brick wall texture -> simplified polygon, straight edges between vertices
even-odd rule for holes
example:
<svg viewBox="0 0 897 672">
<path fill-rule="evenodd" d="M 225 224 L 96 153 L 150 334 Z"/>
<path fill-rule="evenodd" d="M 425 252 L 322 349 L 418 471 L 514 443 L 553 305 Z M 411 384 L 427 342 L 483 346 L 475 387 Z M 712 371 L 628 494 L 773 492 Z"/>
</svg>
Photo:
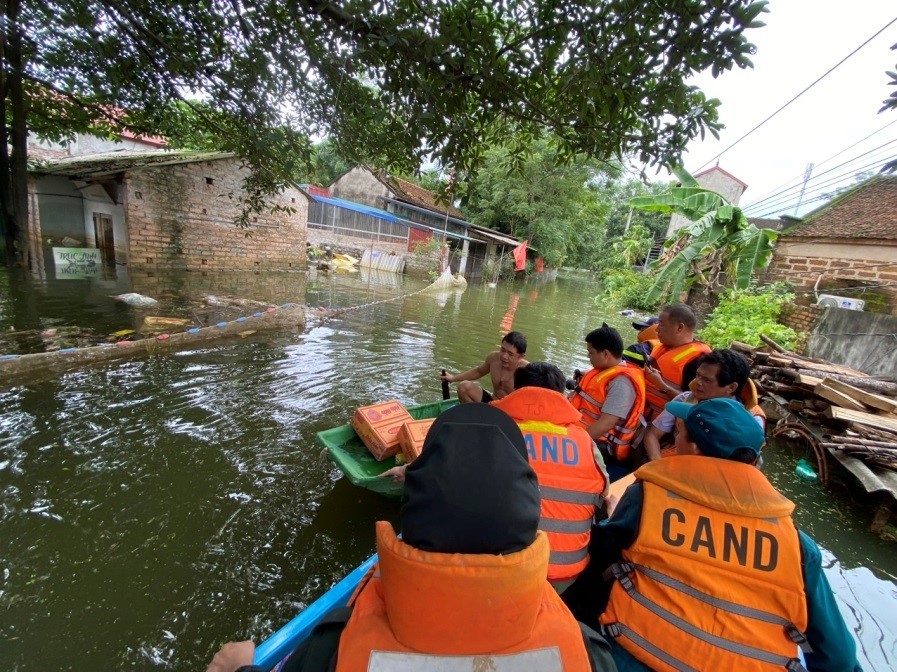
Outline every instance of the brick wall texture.
<svg viewBox="0 0 897 672">
<path fill-rule="evenodd" d="M 124 206 L 129 238 L 129 262 L 132 268 L 157 268 L 177 270 L 288 269 L 304 266 L 306 258 L 308 199 L 299 189 L 287 189 L 268 204 L 293 208 L 293 212 L 270 212 L 269 208 L 251 217 L 252 225 L 246 229 L 239 229 L 234 222 L 241 210 L 240 197 L 243 193 L 242 183 L 247 173 L 238 159 L 223 159 L 138 170 L 127 173 L 124 182 Z"/>
<path fill-rule="evenodd" d="M 778 245 L 771 263 L 764 275 L 764 282 L 786 281 L 798 291 L 798 302 L 805 303 L 815 300 L 815 295 L 809 290 L 813 290 L 818 278 L 822 276 L 819 293 L 839 295 L 838 287 L 852 287 L 868 286 L 883 294 L 890 296 L 891 315 L 897 313 L 897 247 L 886 245 L 880 246 L 893 250 L 895 262 L 880 262 L 863 259 L 839 258 L 818 256 L 791 255 L 780 253 L 779 248 L 787 246 Z M 862 294 L 852 291 L 844 294 L 862 299 Z"/>
</svg>

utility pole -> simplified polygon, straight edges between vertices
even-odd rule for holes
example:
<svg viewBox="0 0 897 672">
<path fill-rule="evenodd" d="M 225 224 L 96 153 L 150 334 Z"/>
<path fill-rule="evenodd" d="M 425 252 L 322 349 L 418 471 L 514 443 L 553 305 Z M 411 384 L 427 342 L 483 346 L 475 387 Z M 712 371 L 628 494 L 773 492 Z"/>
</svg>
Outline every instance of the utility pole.
<svg viewBox="0 0 897 672">
<path fill-rule="evenodd" d="M 802 201 L 806 188 L 808 182 L 812 174 L 813 169 L 815 164 L 811 162 L 807 165 L 802 185 L 797 204 L 794 210 L 794 216 L 796 216 Z"/>
</svg>

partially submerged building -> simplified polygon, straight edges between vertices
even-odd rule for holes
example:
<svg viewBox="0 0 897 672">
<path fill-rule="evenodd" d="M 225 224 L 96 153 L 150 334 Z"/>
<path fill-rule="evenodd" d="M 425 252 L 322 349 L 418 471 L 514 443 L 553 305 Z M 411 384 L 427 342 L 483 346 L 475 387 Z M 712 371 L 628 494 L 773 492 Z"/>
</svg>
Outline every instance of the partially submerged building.
<svg viewBox="0 0 897 672">
<path fill-rule="evenodd" d="M 409 182 L 360 165 L 347 171 L 330 185 L 330 196 L 312 192 L 313 203 L 309 216 L 309 241 L 319 245 L 331 245 L 370 250 L 390 255 L 402 255 L 412 267 L 415 261 L 413 253 L 418 246 L 434 239 L 448 243 L 447 261 L 453 272 L 472 277 L 480 276 L 488 259 L 499 260 L 522 242 L 514 238 L 470 223 L 459 210 L 450 204 L 440 202 L 435 194 Z"/>
<path fill-rule="evenodd" d="M 237 228 L 236 221 L 242 210 L 243 181 L 248 172 L 237 157 L 225 152 L 158 151 L 123 151 L 49 158 L 30 167 L 29 192 L 30 206 L 29 229 L 36 266 L 50 271 L 60 265 L 60 250 L 97 250 L 92 258 L 106 266 L 126 264 L 133 268 L 185 270 L 298 268 L 306 263 L 306 237 L 309 196 L 297 187 L 285 190 L 272 200 L 266 210 L 250 217 L 248 228 Z"/>
</svg>

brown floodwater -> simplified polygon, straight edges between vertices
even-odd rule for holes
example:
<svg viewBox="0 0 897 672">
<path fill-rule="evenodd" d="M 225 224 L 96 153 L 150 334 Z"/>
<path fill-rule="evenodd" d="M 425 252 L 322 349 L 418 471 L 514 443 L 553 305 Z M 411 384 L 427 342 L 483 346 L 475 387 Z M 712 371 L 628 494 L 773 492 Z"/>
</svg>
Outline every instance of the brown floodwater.
<svg viewBox="0 0 897 672">
<path fill-rule="evenodd" d="M 440 399 L 439 370 L 459 371 L 477 365 L 511 327 L 528 335 L 530 359 L 553 361 L 568 373 L 587 366 L 583 336 L 604 321 L 620 329 L 625 340 L 635 340 L 630 318 L 593 299 L 599 291 L 592 277 L 573 275 L 551 283 L 527 282 L 411 296 L 313 323 L 300 333 L 254 334 L 243 340 L 92 368 L 0 391 L 0 670 L 201 670 L 222 641 L 266 637 L 372 552 L 374 520 L 398 520 L 398 505 L 350 485 L 322 455 L 314 433 L 347 421 L 355 407 L 392 398 L 409 405 Z M 115 338 L 114 332 L 137 328 L 147 314 L 207 321 L 221 318 L 201 303 L 209 295 L 337 308 L 408 295 L 425 283 L 390 274 L 318 275 L 312 280 L 299 273 L 240 274 L 236 273 L 129 276 L 120 269 L 114 276 L 42 282 L 23 287 L 0 275 L 0 354 L 85 345 Z M 767 452 L 767 472 L 779 488 L 798 502 L 798 522 L 824 549 L 828 575 L 858 641 L 865 670 L 889 670 L 895 668 L 897 557 L 892 546 L 867 532 L 871 512 L 842 490 L 827 491 L 794 475 L 801 451 L 773 445 Z M 134 291 L 160 300 L 158 307 L 146 311 L 114 301 L 110 296 Z"/>
</svg>

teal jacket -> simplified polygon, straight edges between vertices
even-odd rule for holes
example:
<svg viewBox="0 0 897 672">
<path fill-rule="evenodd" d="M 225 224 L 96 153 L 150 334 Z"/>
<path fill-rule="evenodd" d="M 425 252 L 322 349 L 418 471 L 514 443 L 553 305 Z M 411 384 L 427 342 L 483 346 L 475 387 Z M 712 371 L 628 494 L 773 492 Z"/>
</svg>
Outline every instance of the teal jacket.
<svg viewBox="0 0 897 672">
<path fill-rule="evenodd" d="M 827 579 L 822 571 L 821 554 L 815 542 L 803 532 L 799 532 L 803 574 L 808 610 L 808 628 L 805 634 L 814 651 L 805 655 L 806 667 L 809 672 L 863 672 L 856 658 L 856 644 L 842 617 Z M 638 482 L 626 489 L 611 519 L 600 522 L 593 531 L 590 549 L 591 561 L 589 566 L 576 582 L 562 596 L 578 619 L 594 627 L 597 616 L 607 604 L 610 587 L 600 576 L 607 567 L 621 560 L 621 553 L 635 541 L 638 531 L 643 501 L 642 483 Z M 622 648 L 611 641 L 612 650 L 619 672 L 643 672 L 649 669 Z"/>
</svg>

